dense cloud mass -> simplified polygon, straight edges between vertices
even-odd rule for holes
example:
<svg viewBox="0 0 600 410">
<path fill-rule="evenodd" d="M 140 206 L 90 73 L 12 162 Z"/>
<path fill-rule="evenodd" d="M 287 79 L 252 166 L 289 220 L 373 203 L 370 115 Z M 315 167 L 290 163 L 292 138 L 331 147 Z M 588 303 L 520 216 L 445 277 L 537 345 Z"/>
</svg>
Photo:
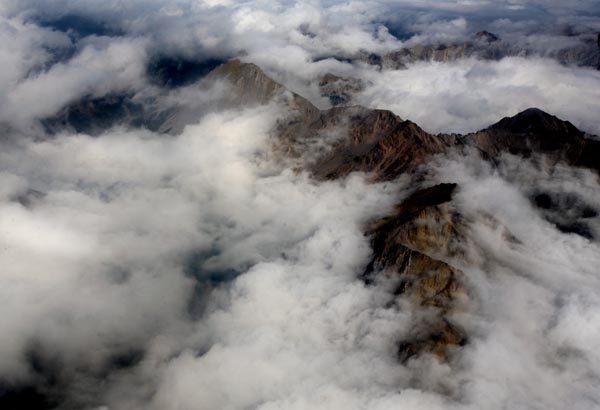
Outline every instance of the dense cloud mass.
<svg viewBox="0 0 600 410">
<path fill-rule="evenodd" d="M 0 0 L 0 301 L 0 404 L 8 409 L 265 409 L 600 409 L 600 271 L 600 186 L 597 172 L 535 155 L 501 154 L 491 162 L 471 147 L 436 156 L 417 170 L 386 181 L 358 171 L 334 180 L 317 180 L 306 167 L 344 138 L 344 121 L 327 132 L 290 143 L 275 133 L 300 111 L 355 105 L 389 110 L 433 133 L 472 133 L 533 105 L 570 122 L 586 133 L 600 135 L 600 50 L 596 44 L 600 23 L 600 1 L 559 1 L 282 1 L 176 0 L 77 1 Z M 398 280 L 384 272 L 375 280 L 363 280 L 374 251 L 366 229 L 420 187 L 449 182 L 459 184 L 450 208 L 463 219 L 466 233 L 457 239 L 463 252 L 442 258 L 462 271 L 469 302 L 447 315 L 466 333 L 466 342 L 452 348 L 447 358 L 428 352 L 400 361 L 399 342 L 425 330 L 436 309 L 416 305 L 399 293 Z M 214 74 L 217 66 L 234 58 L 256 65 L 286 89 L 255 71 L 232 83 Z M 437 57 L 432 50 L 460 50 Z"/>
<path fill-rule="evenodd" d="M 415 121 L 431 132 L 471 132 L 481 129 L 503 117 L 513 115 L 530 107 L 535 106 L 569 120 L 581 129 L 600 135 L 599 123 L 597 119 L 597 103 L 600 99 L 600 89 L 596 86 L 600 80 L 600 72 L 595 70 L 567 68 L 552 60 L 535 58 L 510 57 L 497 62 L 485 62 L 474 59 L 463 60 L 451 63 L 418 63 L 406 70 L 391 71 L 380 74 L 372 74 L 372 85 L 356 98 L 364 105 L 390 109 L 402 117 Z"/>
</svg>

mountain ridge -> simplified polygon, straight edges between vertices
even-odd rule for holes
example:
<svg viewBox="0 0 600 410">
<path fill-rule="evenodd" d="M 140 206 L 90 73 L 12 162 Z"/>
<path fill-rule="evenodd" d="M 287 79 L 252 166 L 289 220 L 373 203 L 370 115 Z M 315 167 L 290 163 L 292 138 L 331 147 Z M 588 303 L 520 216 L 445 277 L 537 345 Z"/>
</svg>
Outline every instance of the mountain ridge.
<svg viewBox="0 0 600 410">
<path fill-rule="evenodd" d="M 464 274 L 452 261 L 465 259 L 460 243 L 468 240 L 468 222 L 453 208 L 454 193 L 461 188 L 452 181 L 431 186 L 419 175 L 420 170 L 435 156 L 457 152 L 467 155 L 467 149 L 475 148 L 484 159 L 493 163 L 506 153 L 528 158 L 537 155 L 547 156 L 553 164 L 561 163 L 588 168 L 600 173 L 600 165 L 596 159 L 600 154 L 600 142 L 589 138 L 572 124 L 536 108 L 529 108 L 509 117 L 505 117 L 486 128 L 466 135 L 430 134 L 413 122 L 399 117 L 391 111 L 357 106 L 339 106 L 321 111 L 304 97 L 290 91 L 267 75 L 257 65 L 234 59 L 217 67 L 202 80 L 205 86 L 222 82 L 228 83 L 230 93 L 222 104 L 234 107 L 267 104 L 276 99 L 287 109 L 287 114 L 280 118 L 272 131 L 274 138 L 274 150 L 283 158 L 295 157 L 300 163 L 299 169 L 305 169 L 317 180 L 341 179 L 353 172 L 366 172 L 372 181 L 391 181 L 402 175 L 411 175 L 416 189 L 387 216 L 366 226 L 365 233 L 371 240 L 373 255 L 362 276 L 367 284 L 377 280 L 378 275 L 394 277 L 398 284 L 394 294 L 411 302 L 427 313 L 423 323 L 415 323 L 418 332 L 398 341 L 398 358 L 404 362 L 419 354 L 433 354 L 444 360 L 451 360 L 452 352 L 468 342 L 468 335 L 453 320 L 453 314 L 464 309 L 470 298 Z M 194 118 L 193 112 L 179 112 L 175 110 L 165 114 L 163 123 L 155 124 L 156 129 L 175 134 L 181 131 L 186 122 Z M 321 138 L 330 133 L 336 136 L 329 150 L 318 153 L 315 158 L 304 158 L 307 141 Z M 85 108 L 74 111 L 85 120 Z M 95 115 L 95 106 L 88 103 L 91 117 Z M 151 118 L 161 118 L 155 112 Z"/>
</svg>

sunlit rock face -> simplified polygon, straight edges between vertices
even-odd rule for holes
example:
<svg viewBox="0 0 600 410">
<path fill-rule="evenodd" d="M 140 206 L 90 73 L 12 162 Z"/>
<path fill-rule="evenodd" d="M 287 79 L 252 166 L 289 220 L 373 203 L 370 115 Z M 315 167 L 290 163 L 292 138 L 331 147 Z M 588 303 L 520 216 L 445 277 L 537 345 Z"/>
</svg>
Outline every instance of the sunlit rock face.
<svg viewBox="0 0 600 410">
<path fill-rule="evenodd" d="M 593 0 L 568 3 L 526 1 L 510 5 L 488 2 L 325 2 L 137 1 L 101 2 L 11 0 L 0 2 L 0 133 L 0 409 L 176 410 L 399 409 L 592 409 L 598 407 L 600 295 L 600 169 L 598 45 L 598 14 Z"/>
<path fill-rule="evenodd" d="M 426 318 L 426 328 L 399 343 L 399 356 L 402 361 L 408 360 L 414 355 L 430 352 L 445 360 L 453 348 L 466 343 L 466 335 L 448 318 L 452 313 L 462 309 L 468 301 L 467 291 L 464 285 L 463 272 L 444 261 L 455 260 L 461 256 L 460 243 L 464 241 L 466 227 L 459 214 L 451 210 L 450 203 L 457 184 L 440 184 L 416 192 L 395 208 L 395 213 L 376 222 L 367 231 L 372 238 L 374 256 L 365 273 L 365 277 L 370 281 L 375 280 L 373 276 L 379 274 L 398 276 L 398 283 L 396 292 L 400 298 L 407 298 L 417 305 L 434 313 Z"/>
</svg>

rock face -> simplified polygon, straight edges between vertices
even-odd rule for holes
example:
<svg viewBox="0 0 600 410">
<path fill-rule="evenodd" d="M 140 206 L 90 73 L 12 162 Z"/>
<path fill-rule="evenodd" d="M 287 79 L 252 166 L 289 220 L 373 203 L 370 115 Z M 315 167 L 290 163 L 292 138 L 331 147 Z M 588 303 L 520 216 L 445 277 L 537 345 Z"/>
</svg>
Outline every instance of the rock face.
<svg viewBox="0 0 600 410">
<path fill-rule="evenodd" d="M 344 120 L 347 127 L 347 138 L 335 146 L 331 152 L 320 159 L 313 165 L 312 170 L 317 179 L 333 179 L 345 176 L 352 172 L 357 171 L 373 173 L 374 179 L 380 181 L 393 179 L 403 173 L 413 172 L 432 155 L 443 152 L 453 145 L 453 141 L 449 138 L 439 138 L 429 135 L 413 122 L 401 119 L 390 111 L 382 110 L 372 110 L 356 107 L 351 108 L 329 111 L 322 115 L 316 128 L 327 127 L 333 122 Z"/>
<path fill-rule="evenodd" d="M 180 106 L 176 104 L 168 105 L 161 105 L 151 100 L 140 100 L 130 93 L 114 94 L 97 97 L 89 96 L 69 104 L 52 117 L 41 119 L 41 125 L 50 136 L 64 130 L 92 135 L 98 135 L 116 125 L 131 128 L 145 128 L 155 132 L 177 135 L 182 132 L 185 126 L 195 122 L 204 115 L 214 110 L 235 107 L 247 107 L 260 104 L 266 104 L 279 95 L 288 94 L 289 98 L 284 102 L 290 109 L 299 111 L 302 116 L 308 116 L 318 110 L 303 97 L 288 91 L 280 84 L 271 79 L 256 65 L 242 62 L 236 59 L 220 65 L 205 75 L 205 66 L 191 68 L 180 62 L 168 60 L 162 63 L 161 69 L 152 73 L 157 79 L 161 86 L 181 87 L 188 84 L 189 77 L 196 79 L 202 76 L 197 85 L 197 93 L 202 94 L 220 82 L 228 84 L 229 89 L 220 100 L 195 106 L 188 104 Z M 217 64 L 213 60 L 209 64 Z"/>
<path fill-rule="evenodd" d="M 466 152 L 465 148 L 475 148 L 485 159 L 495 162 L 505 151 L 525 158 L 543 154 L 552 165 L 562 162 L 600 172 L 600 141 L 587 136 L 570 123 L 534 108 L 528 109 L 512 117 L 508 117 L 485 129 L 465 136 L 428 134 L 413 122 L 401 119 L 390 111 L 370 109 L 358 106 L 340 106 L 320 111 L 306 99 L 289 91 L 269 77 L 256 65 L 233 60 L 216 68 L 202 80 L 208 86 L 221 82 L 228 86 L 228 97 L 217 103 L 227 106 L 248 106 L 276 101 L 286 113 L 278 121 L 274 131 L 274 149 L 281 157 L 297 159 L 300 168 L 309 170 L 319 180 L 342 178 L 355 171 L 370 173 L 372 181 L 390 181 L 404 174 L 414 174 L 435 155 L 442 155 L 452 150 Z M 464 257 L 463 246 L 468 237 L 468 224 L 452 205 L 453 194 L 461 187 L 448 183 L 419 189 L 397 206 L 391 214 L 369 225 L 365 231 L 372 241 L 373 257 L 362 276 L 367 283 L 377 281 L 381 275 L 397 280 L 397 297 L 419 307 L 414 332 L 398 342 L 398 357 L 404 361 L 422 353 L 432 353 L 442 359 L 450 358 L 453 351 L 467 342 L 467 336 L 453 320 L 453 315 L 468 306 L 469 298 L 464 275 L 453 263 Z M 114 120 L 152 125 L 153 129 L 173 133 L 179 132 L 185 124 L 197 118 L 197 113 L 184 111 L 175 106 L 165 111 L 148 112 L 129 102 L 110 97 L 106 99 L 84 101 L 67 108 L 56 118 L 43 124 L 53 131 L 64 125 L 88 132 L 88 118 L 97 118 L 93 124 L 101 129 L 111 126 Z M 581 204 L 579 213 L 564 214 L 561 209 L 572 209 L 570 199 L 556 198 L 546 193 L 538 193 L 532 200 L 556 226 L 590 237 L 580 225 L 588 217 L 596 215 L 596 210 Z M 481 32 L 475 43 L 452 48 L 420 49 L 400 52 L 399 57 L 444 59 L 471 52 L 481 46 L 491 50 L 501 42 L 492 33 Z M 321 78 L 323 90 L 340 98 L 355 85 L 351 80 L 333 76 Z M 315 151 L 310 141 L 328 141 L 323 148 Z"/>
<path fill-rule="evenodd" d="M 261 103 L 266 104 L 278 93 L 282 91 L 284 87 L 267 76 L 256 64 L 244 63 L 236 59 L 219 66 L 209 74 L 207 79 L 210 81 L 225 80 L 231 85 L 237 99 L 241 105 Z"/>
<path fill-rule="evenodd" d="M 594 161 L 597 143 L 571 124 L 534 108 L 526 110 L 513 117 L 505 118 L 486 129 L 466 136 L 428 134 L 417 125 L 401 118 L 389 111 L 369 109 L 362 107 L 337 107 L 320 111 L 299 96 L 293 96 L 292 115 L 280 121 L 275 132 L 279 152 L 302 157 L 303 141 L 320 138 L 328 134 L 338 135 L 329 150 L 317 154 L 318 159 L 305 163 L 316 179 L 338 179 L 356 171 L 370 173 L 373 181 L 392 180 L 403 174 L 413 174 L 433 156 L 474 146 L 487 160 L 494 161 L 506 151 L 520 156 L 545 155 L 554 163 L 562 162 L 598 170 L 598 164 Z M 382 275 L 396 280 L 398 297 L 418 307 L 413 332 L 398 342 L 398 358 L 403 361 L 425 353 L 433 354 L 443 360 L 450 359 L 453 351 L 467 342 L 467 335 L 453 319 L 454 314 L 460 312 L 470 304 L 464 273 L 452 263 L 464 259 L 463 246 L 468 239 L 468 224 L 452 205 L 452 194 L 461 187 L 448 183 L 417 190 L 389 215 L 369 225 L 365 233 L 371 238 L 373 257 L 363 275 L 366 283 L 375 282 Z M 264 86 L 265 81 L 253 66 L 248 69 L 251 74 L 238 74 L 246 65 L 235 62 L 234 71 L 236 80 L 248 78 L 259 83 L 260 94 L 250 94 L 254 100 L 263 101 L 283 91 L 274 85 Z M 496 42 L 490 35 L 482 35 L 482 41 Z"/>
<path fill-rule="evenodd" d="M 294 116 L 301 115 L 303 120 L 307 120 L 317 115 L 318 109 L 305 98 L 288 90 L 280 84 L 268 77 L 259 67 L 252 63 L 245 63 L 235 59 L 218 67 L 214 70 L 206 77 L 206 81 L 210 84 L 218 81 L 224 81 L 230 85 L 232 94 L 230 103 L 234 106 L 241 106 L 245 107 L 260 104 L 265 104 L 277 97 L 281 97 L 280 102 L 284 104 L 292 112 Z"/>
<path fill-rule="evenodd" d="M 303 140 L 326 134 L 333 134 L 337 135 L 331 149 L 306 165 L 316 179 L 334 179 L 344 177 L 354 171 L 372 173 L 372 179 L 376 181 L 392 180 L 401 174 L 414 172 L 433 155 L 444 152 L 457 143 L 457 139 L 452 136 L 439 137 L 428 134 L 413 122 L 401 119 L 390 111 L 371 109 L 358 106 L 351 107 L 337 107 L 322 111 L 311 111 L 293 121 L 281 124 L 277 132 L 278 137 L 288 152 L 298 153 Z"/>
<path fill-rule="evenodd" d="M 427 352 L 446 359 L 452 350 L 466 342 L 466 337 L 459 327 L 452 322 L 451 315 L 462 309 L 468 297 L 463 281 L 463 274 L 460 270 L 441 260 L 460 254 L 460 239 L 465 228 L 460 215 L 451 209 L 450 203 L 457 184 L 441 184 L 417 191 L 397 207 L 393 214 L 373 223 L 366 232 L 371 237 L 374 255 L 365 272 L 365 277 L 369 281 L 375 280 L 374 276 L 382 274 L 397 277 L 399 282 L 396 292 L 400 297 L 406 298 L 429 313 L 419 322 L 414 324 L 415 332 L 408 338 L 399 342 L 399 355 L 402 360 L 406 360 L 415 355 Z"/>
<path fill-rule="evenodd" d="M 530 108 L 512 117 L 504 118 L 497 123 L 484 130 L 465 136 L 464 141 L 469 145 L 475 146 L 486 158 L 493 159 L 503 152 L 508 152 L 525 157 L 529 157 L 535 154 L 543 154 L 553 163 L 564 162 L 570 165 L 588 168 L 600 172 L 600 141 L 588 137 L 569 122 L 561 120 L 536 108 Z"/>
</svg>

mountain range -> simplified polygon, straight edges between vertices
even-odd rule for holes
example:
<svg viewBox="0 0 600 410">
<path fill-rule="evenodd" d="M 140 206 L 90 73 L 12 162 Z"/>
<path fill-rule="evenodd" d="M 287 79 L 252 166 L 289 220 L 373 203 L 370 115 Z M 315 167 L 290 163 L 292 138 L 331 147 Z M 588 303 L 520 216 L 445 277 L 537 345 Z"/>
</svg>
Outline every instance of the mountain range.
<svg viewBox="0 0 600 410">
<path fill-rule="evenodd" d="M 390 111 L 345 104 L 321 111 L 305 98 L 288 90 L 272 79 L 256 65 L 234 59 L 215 68 L 202 79 L 204 89 L 224 82 L 230 91 L 227 97 L 210 103 L 212 108 L 241 107 L 273 103 L 285 108 L 272 132 L 274 152 L 283 160 L 293 160 L 297 171 L 306 170 L 317 180 L 343 179 L 353 172 L 367 173 L 372 182 L 391 181 L 403 176 L 411 178 L 412 194 L 396 206 L 392 213 L 365 226 L 365 233 L 371 240 L 373 256 L 362 276 L 366 283 L 377 282 L 379 277 L 394 278 L 397 296 L 407 298 L 425 311 L 436 313 L 425 317 L 426 325 L 409 339 L 397 341 L 399 358 L 403 361 L 427 351 L 445 359 L 456 348 L 468 343 L 469 337 L 451 317 L 469 304 L 469 293 L 461 267 L 469 263 L 469 256 L 462 244 L 470 242 L 470 222 L 453 207 L 453 196 L 462 186 L 451 180 L 432 185 L 427 176 L 427 164 L 435 158 L 451 155 L 462 157 L 476 156 L 497 168 L 504 155 L 512 155 L 550 169 L 559 164 L 585 168 L 600 174 L 600 139 L 578 129 L 572 124 L 536 108 L 531 108 L 501 120 L 480 131 L 467 134 L 429 134 L 415 123 L 397 116 Z M 86 99 L 66 107 L 58 115 L 42 120 L 43 127 L 52 134 L 62 130 L 98 134 L 116 124 L 125 124 L 129 127 L 145 127 L 158 132 L 177 134 L 188 124 L 211 109 L 204 106 L 195 108 L 173 106 L 163 111 L 150 108 L 152 104 L 133 101 L 128 95 Z M 532 194 L 532 202 L 548 220 L 561 230 L 593 240 L 596 234 L 585 221 L 598 213 L 593 207 L 580 203 L 581 212 L 572 214 L 573 201 L 565 203 L 554 193 L 541 192 Z M 329 134 L 336 137 L 319 154 L 304 155 L 308 140 L 326 139 Z M 483 32 L 481 41 L 487 45 L 498 41 L 492 34 Z M 470 45 L 459 48 L 469 52 L 476 50 Z M 331 76 L 323 81 L 336 81 L 340 77 Z M 507 231 L 507 240 L 518 240 Z M 429 57 L 437 59 L 437 51 Z"/>
</svg>

